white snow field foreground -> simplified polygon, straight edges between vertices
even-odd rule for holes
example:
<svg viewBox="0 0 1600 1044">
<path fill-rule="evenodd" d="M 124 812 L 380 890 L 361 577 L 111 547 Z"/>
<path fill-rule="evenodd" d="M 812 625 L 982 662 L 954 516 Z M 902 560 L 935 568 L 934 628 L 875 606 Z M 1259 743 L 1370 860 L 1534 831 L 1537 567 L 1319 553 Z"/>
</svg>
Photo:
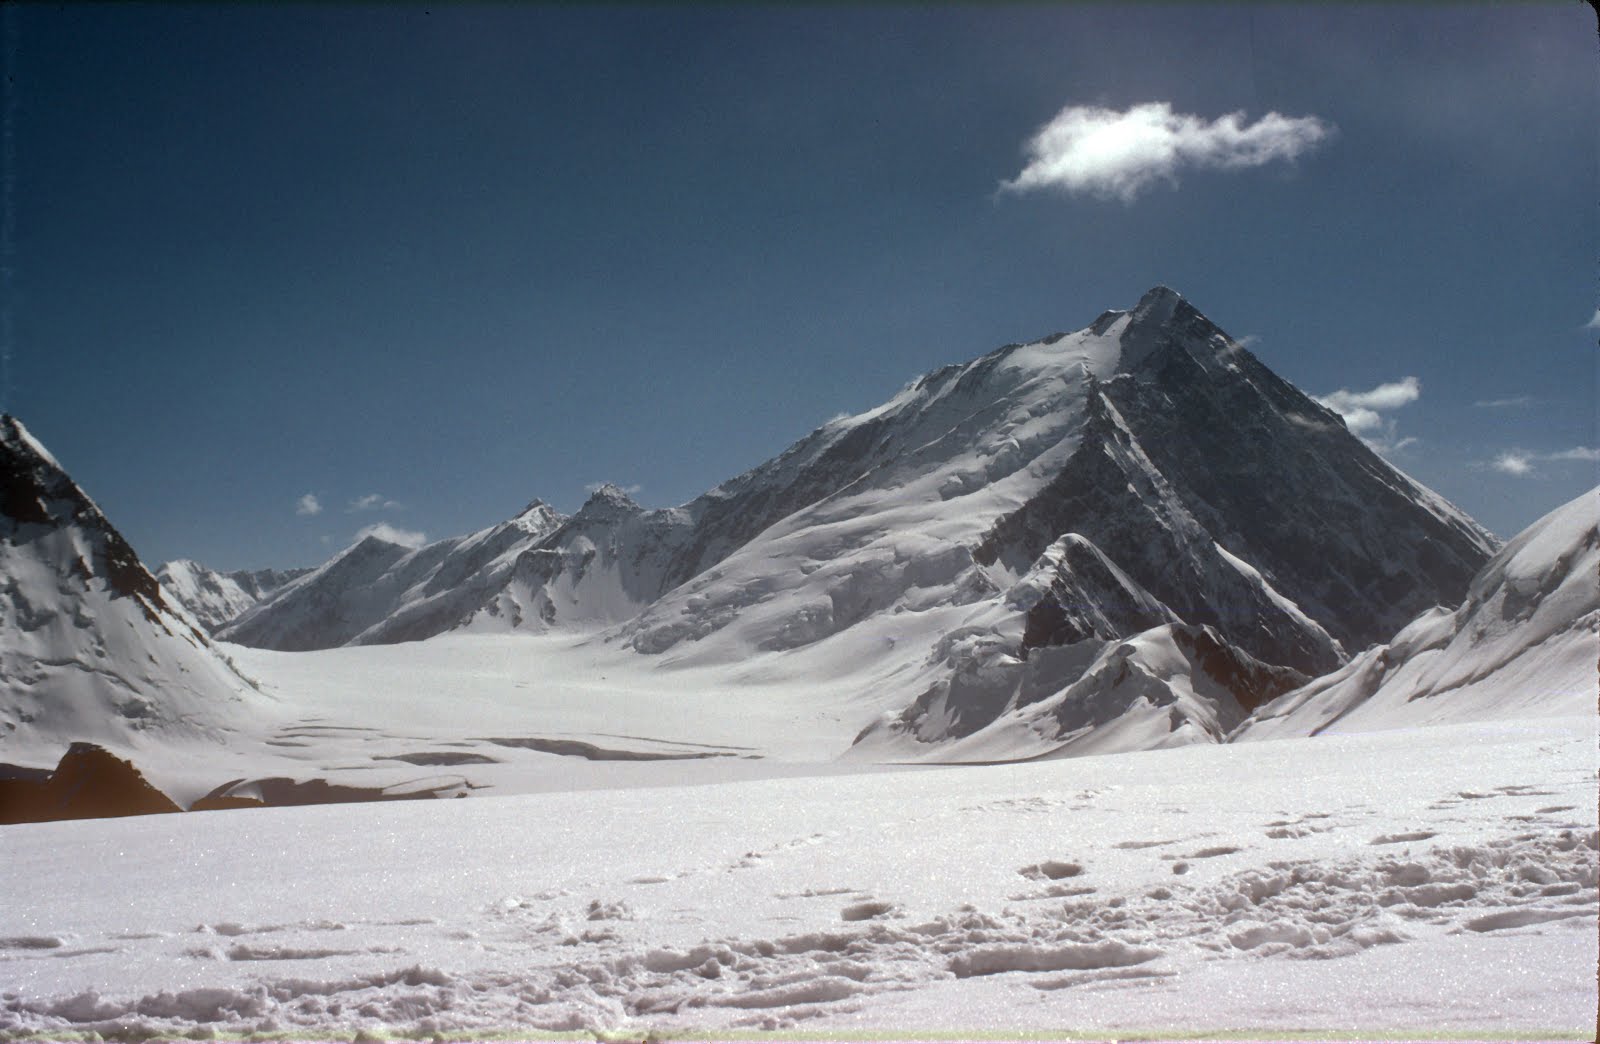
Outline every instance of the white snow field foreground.
<svg viewBox="0 0 1600 1044">
<path fill-rule="evenodd" d="M 885 1039 L 1192 1035 L 1590 1039 L 1595 1024 L 1597 911 L 1596 718 L 1591 715 L 1473 723 L 989 766 L 873 768 L 724 758 L 615 764 L 621 776 L 571 776 L 577 789 L 446 800 L 278 808 L 0 827 L 0 1036 L 16 1039 L 266 1036 L 302 1040 L 569 1035 L 590 1038 L 806 1036 Z M 504 747 L 500 749 L 599 771 L 606 763 Z M 351 758 L 381 742 L 355 732 L 340 741 Z M 690 698 L 700 722 L 713 695 Z"/>
</svg>

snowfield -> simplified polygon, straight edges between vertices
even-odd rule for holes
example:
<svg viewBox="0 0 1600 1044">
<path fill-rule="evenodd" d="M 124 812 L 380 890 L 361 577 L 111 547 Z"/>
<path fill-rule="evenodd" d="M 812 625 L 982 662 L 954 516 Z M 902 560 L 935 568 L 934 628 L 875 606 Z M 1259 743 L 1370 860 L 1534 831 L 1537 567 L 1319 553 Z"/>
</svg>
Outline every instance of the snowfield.
<svg viewBox="0 0 1600 1044">
<path fill-rule="evenodd" d="M 0 826 L 0 1039 L 579 1037 L 1161 1035 L 1588 1036 L 1594 1031 L 1600 859 L 1595 698 L 1600 642 L 1600 490 L 1556 509 L 1505 545 L 1395 469 L 1167 288 L 1076 333 L 1016 345 L 928 374 L 879 409 L 826 424 L 779 456 L 679 507 L 648 511 L 606 486 L 568 519 L 536 501 L 513 519 L 415 550 L 369 537 L 308 573 L 227 573 L 172 562 L 158 582 L 100 510 L 15 419 L 0 418 L 0 787 L 36 819 L 131 786 L 52 770 L 71 743 L 100 743 L 180 805 L 229 811 Z"/>
<path fill-rule="evenodd" d="M 1597 902 L 1596 722 L 1590 716 L 1458 725 L 981 767 L 905 767 L 853 773 L 731 758 L 637 763 L 629 787 L 469 799 L 268 809 L 0 827 L 0 1031 L 11 1037 L 272 1035 L 324 1040 L 368 1034 L 735 1034 L 774 1030 L 831 1034 L 960 1035 L 1327 1032 L 1373 1038 L 1460 1033 L 1588 1038 L 1595 1021 Z"/>
</svg>

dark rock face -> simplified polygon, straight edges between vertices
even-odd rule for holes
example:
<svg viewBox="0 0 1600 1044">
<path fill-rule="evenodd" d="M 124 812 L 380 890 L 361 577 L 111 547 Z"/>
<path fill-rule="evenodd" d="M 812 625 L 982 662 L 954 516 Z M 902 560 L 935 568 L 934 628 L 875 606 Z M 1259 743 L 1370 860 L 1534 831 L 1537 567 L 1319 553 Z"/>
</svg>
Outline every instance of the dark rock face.
<svg viewBox="0 0 1600 1044">
<path fill-rule="evenodd" d="M 1222 640 L 1215 630 L 1209 627 L 1191 628 L 1175 629 L 1174 637 L 1180 647 L 1185 648 L 1208 676 L 1226 688 L 1246 714 L 1310 680 L 1307 676 L 1291 669 L 1263 663 Z"/>
<path fill-rule="evenodd" d="M 1385 638 L 1426 607 L 1458 601 L 1495 545 L 1488 534 L 1427 510 L 1424 492 L 1380 460 L 1331 413 L 1270 372 L 1182 301 L 1162 328 L 1125 331 L 1143 350 L 1131 370 L 1096 385 L 1082 443 L 1058 475 L 1035 497 L 996 523 L 973 557 L 1022 569 L 1063 532 L 1081 533 L 1184 620 L 1210 625 L 1260 659 L 1318 674 L 1335 667 L 1339 659 L 1227 561 L 1217 544 L 1249 565 L 1350 652 Z"/>
<path fill-rule="evenodd" d="M 183 811 L 177 804 L 146 781 L 132 763 L 114 755 L 95 744 L 74 742 L 47 780 L 25 778 L 0 780 L 0 824 L 133 816 Z"/>
<path fill-rule="evenodd" d="M 94 562 L 81 562 L 81 580 L 99 576 L 116 596 L 135 598 L 153 622 L 165 605 L 161 588 L 128 543 L 75 483 L 55 463 L 40 453 L 19 423 L 9 415 L 0 415 L 0 537 L 19 544 L 30 540 L 30 527 L 45 527 L 33 533 L 76 525 L 96 536 Z"/>
<path fill-rule="evenodd" d="M 1033 649 L 1072 644 L 1091 638 L 1110 640 L 1178 619 L 1172 611 L 1124 575 L 1095 545 L 1075 533 L 1059 539 L 1046 555 L 1054 559 L 1054 576 L 1040 600 L 1028 610 L 1019 655 L 1024 660 Z"/>
</svg>

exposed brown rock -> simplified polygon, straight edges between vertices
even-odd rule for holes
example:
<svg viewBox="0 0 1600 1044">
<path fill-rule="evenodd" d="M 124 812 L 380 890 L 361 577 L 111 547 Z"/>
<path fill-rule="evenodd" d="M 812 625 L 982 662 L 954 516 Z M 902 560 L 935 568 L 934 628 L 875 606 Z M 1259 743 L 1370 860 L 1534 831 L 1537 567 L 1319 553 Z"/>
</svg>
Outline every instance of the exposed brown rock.
<svg viewBox="0 0 1600 1044">
<path fill-rule="evenodd" d="M 0 781 L 0 823 L 44 822 L 58 820 L 104 818 L 177 812 L 183 809 L 149 783 L 131 763 L 92 743 L 73 743 L 49 777 L 43 780 L 22 778 Z"/>
</svg>

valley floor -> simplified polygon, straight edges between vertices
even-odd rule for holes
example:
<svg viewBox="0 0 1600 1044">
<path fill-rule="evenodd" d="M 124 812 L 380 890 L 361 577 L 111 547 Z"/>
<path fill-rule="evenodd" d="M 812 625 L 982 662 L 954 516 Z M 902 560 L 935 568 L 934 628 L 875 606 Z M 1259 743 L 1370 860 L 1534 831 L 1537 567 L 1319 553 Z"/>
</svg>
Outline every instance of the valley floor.
<svg viewBox="0 0 1600 1044">
<path fill-rule="evenodd" d="M 626 763 L 629 776 L 591 777 L 578 789 L 436 801 L 316 806 L 0 827 L 0 1035 L 13 1038 L 269 1035 L 318 1040 L 376 1034 L 809 1034 L 855 1037 L 1321 1033 L 1387 1039 L 1455 1034 L 1589 1039 L 1595 1026 L 1597 912 L 1596 720 L 1591 717 L 1464 725 L 983 767 L 872 769 L 730 758 Z M 679 736 L 655 732 L 652 745 L 749 743 L 750 735 Z"/>
</svg>

